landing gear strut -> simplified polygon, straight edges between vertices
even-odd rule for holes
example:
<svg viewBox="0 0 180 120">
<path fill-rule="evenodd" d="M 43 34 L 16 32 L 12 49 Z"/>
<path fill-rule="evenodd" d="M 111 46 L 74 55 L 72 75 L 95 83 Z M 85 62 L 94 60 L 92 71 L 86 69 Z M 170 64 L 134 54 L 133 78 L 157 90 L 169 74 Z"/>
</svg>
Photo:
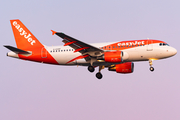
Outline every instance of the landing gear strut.
<svg viewBox="0 0 180 120">
<path fill-rule="evenodd" d="M 99 66 L 99 71 L 100 72 L 96 73 L 96 76 L 98 79 L 102 79 L 103 75 L 101 74 L 101 70 L 105 68 L 105 66 Z"/>
<path fill-rule="evenodd" d="M 154 67 L 152 67 L 153 63 L 152 64 L 152 60 L 149 60 L 150 70 L 152 73 L 154 71 Z"/>
<path fill-rule="evenodd" d="M 91 72 L 95 72 L 93 71 L 95 70 L 93 66 L 88 66 L 88 70 Z"/>
</svg>

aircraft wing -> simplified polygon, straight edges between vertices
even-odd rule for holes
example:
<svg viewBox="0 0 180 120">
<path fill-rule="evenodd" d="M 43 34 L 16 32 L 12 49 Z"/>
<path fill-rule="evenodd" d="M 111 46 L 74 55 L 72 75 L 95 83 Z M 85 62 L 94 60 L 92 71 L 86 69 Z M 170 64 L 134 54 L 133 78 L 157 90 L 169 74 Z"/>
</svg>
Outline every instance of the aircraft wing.
<svg viewBox="0 0 180 120">
<path fill-rule="evenodd" d="M 62 38 L 63 40 L 62 42 L 66 43 L 63 45 L 66 46 L 68 45 L 74 49 L 76 50 L 73 52 L 79 52 L 83 55 L 88 54 L 91 56 L 97 57 L 98 56 L 103 55 L 101 54 L 105 51 L 103 50 L 102 50 L 94 46 L 88 44 L 76 39 L 69 36 L 63 33 L 56 32 L 52 30 L 51 30 L 53 35 L 55 34 Z"/>
</svg>

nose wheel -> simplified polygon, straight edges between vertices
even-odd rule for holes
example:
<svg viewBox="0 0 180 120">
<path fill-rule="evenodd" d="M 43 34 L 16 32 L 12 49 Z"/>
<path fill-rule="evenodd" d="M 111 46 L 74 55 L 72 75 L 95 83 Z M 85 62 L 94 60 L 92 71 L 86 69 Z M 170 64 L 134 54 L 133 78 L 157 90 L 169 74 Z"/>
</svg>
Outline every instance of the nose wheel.
<svg viewBox="0 0 180 120">
<path fill-rule="evenodd" d="M 152 67 L 150 67 L 150 71 L 152 71 L 153 73 L 154 69 L 153 67 Z"/>
<path fill-rule="evenodd" d="M 152 73 L 154 71 L 154 67 L 152 67 L 153 63 L 152 64 L 152 60 L 149 60 L 150 70 Z"/>
</svg>

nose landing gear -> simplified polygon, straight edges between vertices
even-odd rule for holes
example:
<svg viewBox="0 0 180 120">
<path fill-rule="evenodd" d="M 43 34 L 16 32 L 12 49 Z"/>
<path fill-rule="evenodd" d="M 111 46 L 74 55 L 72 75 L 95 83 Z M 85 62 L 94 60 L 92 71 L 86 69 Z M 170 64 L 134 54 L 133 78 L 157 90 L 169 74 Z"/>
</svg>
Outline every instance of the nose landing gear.
<svg viewBox="0 0 180 120">
<path fill-rule="evenodd" d="M 154 71 L 154 67 L 152 67 L 153 64 L 151 58 L 149 61 L 150 69 L 150 71 L 153 72 Z"/>
<path fill-rule="evenodd" d="M 154 71 L 154 67 L 150 67 L 150 71 L 154 72 L 152 71 Z"/>
</svg>

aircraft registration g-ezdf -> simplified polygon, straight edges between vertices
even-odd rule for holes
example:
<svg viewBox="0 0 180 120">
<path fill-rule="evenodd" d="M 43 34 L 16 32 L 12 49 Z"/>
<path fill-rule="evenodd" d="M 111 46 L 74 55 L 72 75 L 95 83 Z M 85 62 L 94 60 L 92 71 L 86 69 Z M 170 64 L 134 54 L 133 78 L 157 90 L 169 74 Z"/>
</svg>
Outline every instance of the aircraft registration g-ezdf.
<svg viewBox="0 0 180 120">
<path fill-rule="evenodd" d="M 7 48 L 12 51 L 7 53 L 7 57 L 8 56 L 25 60 L 33 61 L 43 63 L 59 65 L 68 65 L 66 66 L 74 65 L 87 66 L 90 72 L 94 72 L 95 68 L 99 66 L 99 70 L 96 74 L 96 78 L 101 79 L 102 77 L 101 70 L 107 67 L 109 71 L 115 71 L 118 73 L 132 73 L 134 70 L 134 62 L 139 61 L 149 61 L 150 71 L 154 71 L 154 68 L 152 66 L 152 61 L 155 60 L 167 58 L 175 55 L 177 52 L 176 48 L 171 47 L 165 42 L 158 40 L 146 39 L 148 40 L 137 40 L 125 41 L 115 42 L 103 43 L 89 44 L 76 39 L 69 36 L 63 33 L 51 30 L 53 35 L 55 34 L 62 38 L 62 42 L 65 43 L 63 46 L 46 46 L 40 43 L 36 37 L 30 32 L 20 20 L 16 19 L 17 20 L 10 20 L 15 39 L 18 48 L 7 45 L 3 46 Z"/>
</svg>

